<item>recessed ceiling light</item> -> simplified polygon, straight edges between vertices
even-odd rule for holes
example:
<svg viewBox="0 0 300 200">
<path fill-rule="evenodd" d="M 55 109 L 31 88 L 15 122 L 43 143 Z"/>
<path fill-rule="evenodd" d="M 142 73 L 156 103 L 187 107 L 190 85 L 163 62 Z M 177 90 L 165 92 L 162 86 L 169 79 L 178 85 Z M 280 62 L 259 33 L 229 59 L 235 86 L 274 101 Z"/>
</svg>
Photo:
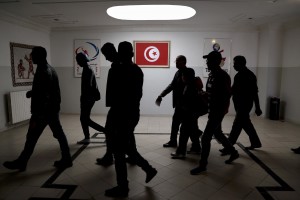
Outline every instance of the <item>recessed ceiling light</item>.
<svg viewBox="0 0 300 200">
<path fill-rule="evenodd" d="M 196 13 L 196 11 L 192 8 L 187 6 L 175 5 L 125 5 L 123 6 L 114 6 L 107 9 L 107 14 L 112 17 L 117 19 L 124 20 L 178 20 L 187 19 L 193 17 Z"/>
</svg>

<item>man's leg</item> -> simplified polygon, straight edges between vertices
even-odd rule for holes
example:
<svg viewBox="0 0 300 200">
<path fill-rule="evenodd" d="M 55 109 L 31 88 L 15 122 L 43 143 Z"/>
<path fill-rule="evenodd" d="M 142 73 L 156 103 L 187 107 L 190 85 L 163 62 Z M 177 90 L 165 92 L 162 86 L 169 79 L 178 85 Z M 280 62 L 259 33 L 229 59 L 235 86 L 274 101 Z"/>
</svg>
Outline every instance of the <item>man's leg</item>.
<svg viewBox="0 0 300 200">
<path fill-rule="evenodd" d="M 37 142 L 40 136 L 45 128 L 47 124 L 45 118 L 39 117 L 32 115 L 30 120 L 29 127 L 26 138 L 26 142 L 25 143 L 24 148 L 19 157 L 14 161 L 8 161 L 2 164 L 7 168 L 10 169 L 17 169 L 21 171 L 25 171 L 26 169 L 27 163 L 31 156 L 33 152 Z"/>
<path fill-rule="evenodd" d="M 95 103 L 95 101 L 90 101 L 89 105 L 90 107 L 90 111 L 88 117 L 88 126 L 91 127 L 96 130 L 100 132 L 104 132 L 103 133 L 105 132 L 105 128 L 92 120 L 90 117 L 91 110 L 93 107 Z"/>
<path fill-rule="evenodd" d="M 220 119 L 218 119 L 215 117 L 209 116 L 208 119 L 207 124 L 201 139 L 202 150 L 201 153 L 201 158 L 199 162 L 199 166 L 191 170 L 190 172 L 192 175 L 196 175 L 201 173 L 202 172 L 206 171 L 206 167 L 208 163 L 208 159 L 210 151 L 211 146 L 211 142 L 213 134 L 220 126 Z"/>
<path fill-rule="evenodd" d="M 235 117 L 235 119 L 233 123 L 231 131 L 229 136 L 228 139 L 231 143 L 232 144 L 234 145 L 236 142 L 242 130 L 242 121 L 241 117 L 238 112 Z"/>
<path fill-rule="evenodd" d="M 97 164 L 101 165 L 106 166 L 113 164 L 113 157 L 111 137 L 114 125 L 113 122 L 113 111 L 111 108 L 108 112 L 106 120 L 105 129 L 106 131 L 104 132 L 106 141 L 106 151 L 105 155 L 101 158 L 97 158 L 96 160 Z"/>
<path fill-rule="evenodd" d="M 127 197 L 128 195 L 129 190 L 128 186 L 127 173 L 126 156 L 125 155 L 128 149 L 127 148 L 129 145 L 129 127 L 128 118 L 123 118 L 122 120 L 122 112 L 117 112 L 121 114 L 119 115 L 114 116 L 113 123 L 115 123 L 117 126 L 114 127 L 110 133 L 113 154 L 115 159 L 115 167 L 117 182 L 117 186 L 112 188 L 105 191 L 105 195 L 111 197 Z"/>
<path fill-rule="evenodd" d="M 180 125 L 182 121 L 181 118 L 182 120 L 182 114 L 179 108 L 175 108 L 174 113 L 172 119 L 171 133 L 170 137 L 170 141 L 162 146 L 165 147 L 176 147 L 177 145 L 177 137 Z"/>
<path fill-rule="evenodd" d="M 67 139 L 61 125 L 59 118 L 59 114 L 57 113 L 58 114 L 53 114 L 50 116 L 49 117 L 49 126 L 53 133 L 53 135 L 58 141 L 60 146 L 61 152 L 62 157 L 61 160 L 55 162 L 54 165 L 56 167 L 61 168 L 65 168 L 73 166 L 69 148 Z"/>
<path fill-rule="evenodd" d="M 249 113 L 248 115 L 246 115 L 243 121 L 244 122 L 243 124 L 243 128 L 248 136 L 249 136 L 250 142 L 251 143 L 250 147 L 247 148 L 251 150 L 255 148 L 260 148 L 262 145 L 257 133 L 250 119 Z"/>
<path fill-rule="evenodd" d="M 88 140 L 90 139 L 89 126 L 90 117 L 91 109 L 93 105 L 90 101 L 86 100 L 81 100 L 81 104 L 80 119 L 81 124 L 84 135 L 84 140 L 77 142 L 79 144 L 83 144 L 89 142 Z"/>
</svg>

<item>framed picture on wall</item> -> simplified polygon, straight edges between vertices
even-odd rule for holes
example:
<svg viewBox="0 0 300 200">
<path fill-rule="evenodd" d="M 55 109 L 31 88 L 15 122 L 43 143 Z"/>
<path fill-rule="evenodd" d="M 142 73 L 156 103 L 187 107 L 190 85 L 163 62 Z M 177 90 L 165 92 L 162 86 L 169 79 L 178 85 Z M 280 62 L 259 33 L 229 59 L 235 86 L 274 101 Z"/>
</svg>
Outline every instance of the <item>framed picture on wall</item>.
<svg viewBox="0 0 300 200">
<path fill-rule="evenodd" d="M 25 86 L 32 85 L 33 79 L 36 69 L 36 65 L 32 63 L 31 57 L 30 56 L 32 49 L 35 45 L 31 45 L 16 43 L 11 42 L 10 44 L 11 62 L 11 68 L 13 87 L 20 86 Z"/>
<path fill-rule="evenodd" d="M 90 61 L 89 64 L 94 71 L 96 77 L 100 77 L 100 49 L 99 51 L 100 45 L 100 40 L 98 39 L 75 39 L 74 42 L 74 49 L 73 53 L 74 61 L 74 73 L 75 77 L 81 77 L 82 72 L 82 68 L 77 64 L 76 59 L 76 55 L 81 52 L 85 54 L 87 54 L 86 55 Z"/>
<path fill-rule="evenodd" d="M 221 53 L 223 59 L 222 60 L 220 65 L 222 69 L 226 71 L 229 75 L 230 71 L 231 55 L 231 45 L 232 41 L 231 39 L 223 38 L 206 38 L 208 39 L 204 39 L 204 46 L 203 55 L 207 55 L 208 54 L 212 51 L 217 51 Z M 208 71 L 204 58 L 203 69 L 203 77 L 208 77 L 209 73 L 209 69 Z"/>
<path fill-rule="evenodd" d="M 141 67 L 164 68 L 169 68 L 170 66 L 169 60 L 170 56 L 170 41 L 134 41 L 134 50 L 135 54 L 134 58 L 134 62 Z"/>
</svg>

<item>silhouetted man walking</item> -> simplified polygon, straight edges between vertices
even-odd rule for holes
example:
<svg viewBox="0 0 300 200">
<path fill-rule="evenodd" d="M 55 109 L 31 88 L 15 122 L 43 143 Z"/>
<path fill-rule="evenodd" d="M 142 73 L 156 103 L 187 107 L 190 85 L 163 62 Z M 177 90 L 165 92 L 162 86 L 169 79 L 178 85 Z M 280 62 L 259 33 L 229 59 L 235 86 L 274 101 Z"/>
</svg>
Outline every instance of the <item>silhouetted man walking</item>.
<svg viewBox="0 0 300 200">
<path fill-rule="evenodd" d="M 236 56 L 233 60 L 233 65 L 234 69 L 238 72 L 234 78 L 234 82 L 232 86 L 232 97 L 236 113 L 235 119 L 228 139 L 233 144 L 235 144 L 243 128 L 249 137 L 251 145 L 245 148 L 252 150 L 255 148 L 259 148 L 262 146 L 260 140 L 254 127 L 250 119 L 249 113 L 251 112 L 253 105 L 253 101 L 255 105 L 255 112 L 259 117 L 262 113 L 260 107 L 258 95 L 257 79 L 253 72 L 249 70 L 246 66 L 246 60 L 244 56 Z M 223 149 L 219 150 L 224 154 L 223 155 L 228 153 L 227 149 Z"/>
<path fill-rule="evenodd" d="M 96 130 L 100 132 L 105 132 L 105 128 L 95 122 L 90 118 L 91 110 L 93 107 L 96 101 L 100 100 L 100 92 L 99 92 L 94 72 L 88 64 L 89 60 L 85 54 L 81 52 L 76 55 L 76 60 L 79 66 L 83 68 L 81 80 L 81 87 L 80 108 L 81 108 L 80 115 L 80 119 L 82 128 L 84 135 L 84 139 L 80 141 L 77 142 L 77 144 L 88 144 L 90 141 L 90 136 L 89 127 L 91 127 Z"/>
<path fill-rule="evenodd" d="M 206 87 L 206 91 L 208 94 L 208 109 L 209 107 L 208 115 L 208 119 L 207 124 L 201 139 L 202 148 L 201 157 L 199 164 L 200 165 L 189 172 L 193 175 L 201 174 L 201 172 L 206 171 L 206 167 L 208 163 L 208 159 L 210 151 L 211 145 L 212 136 L 214 135 L 217 140 L 224 146 L 228 149 L 231 155 L 229 159 L 224 162 L 228 164 L 239 157 L 239 155 L 237 151 L 222 132 L 222 121 L 225 115 L 228 111 L 230 100 L 231 92 L 230 94 L 231 84 L 231 80 L 229 75 L 225 71 L 221 69 L 220 64 L 222 60 L 222 57 L 220 53 L 216 51 L 212 51 L 207 55 L 202 57 L 206 59 L 207 66 L 210 71 L 209 77 L 207 81 Z"/>
<path fill-rule="evenodd" d="M 145 182 L 148 183 L 155 176 L 157 172 L 138 152 L 136 148 L 134 136 L 134 130 L 139 121 L 140 115 L 140 101 L 142 96 L 143 78 L 143 72 L 136 64 L 132 63 L 133 52 L 133 48 L 131 43 L 125 41 L 120 43 L 118 49 L 118 53 L 120 61 L 120 64 L 113 75 L 113 80 L 115 80 L 114 89 L 111 95 L 113 96 L 110 109 L 112 120 L 112 129 L 108 129 L 112 142 L 113 153 L 115 160 L 115 166 L 117 181 L 117 186 L 104 192 L 106 196 L 115 197 L 124 197 L 128 196 L 129 189 L 128 187 L 127 172 L 126 159 L 125 155 L 133 156 L 136 160 L 136 164 L 146 172 L 146 178 Z"/>
<path fill-rule="evenodd" d="M 13 170 L 17 169 L 24 172 L 26 169 L 27 163 L 33 152 L 39 138 L 46 126 L 49 125 L 54 137 L 58 140 L 60 146 L 62 158 L 58 161 L 55 161 L 54 166 L 61 169 L 73 166 L 72 165 L 72 161 L 69 150 L 67 139 L 63 131 L 59 118 L 60 105 L 61 101 L 59 82 L 56 72 L 48 63 L 46 59 L 47 55 L 46 49 L 42 47 L 34 47 L 32 50 L 31 57 L 34 64 L 37 64 L 36 72 L 34 77 L 31 91 L 27 92 L 26 96 L 31 99 L 31 117 L 25 145 L 23 150 L 19 157 L 15 160 L 10 162 L 8 161 L 3 164 L 6 168 Z"/>
</svg>

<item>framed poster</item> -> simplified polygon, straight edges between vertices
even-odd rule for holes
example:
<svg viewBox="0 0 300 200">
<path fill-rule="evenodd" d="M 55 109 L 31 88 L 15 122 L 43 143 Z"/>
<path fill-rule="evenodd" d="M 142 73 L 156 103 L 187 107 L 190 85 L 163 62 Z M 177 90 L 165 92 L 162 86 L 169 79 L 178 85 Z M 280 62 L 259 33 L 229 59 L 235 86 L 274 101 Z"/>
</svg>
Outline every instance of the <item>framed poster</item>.
<svg viewBox="0 0 300 200">
<path fill-rule="evenodd" d="M 203 55 L 207 55 L 208 54 L 212 51 L 217 51 L 221 53 L 223 59 L 222 60 L 220 65 L 222 69 L 226 71 L 228 73 L 230 73 L 231 53 L 231 45 L 232 41 L 231 39 L 221 38 L 206 38 L 208 39 L 204 39 L 204 46 Z M 209 71 L 207 68 L 205 61 L 205 59 L 203 59 L 203 77 L 208 77 L 209 73 Z"/>
<path fill-rule="evenodd" d="M 74 76 L 77 77 L 81 77 L 82 72 L 82 68 L 77 64 L 76 59 L 76 55 L 81 52 L 85 54 L 87 54 L 86 55 L 90 61 L 89 64 L 94 71 L 96 77 L 100 77 L 100 49 L 99 51 L 100 44 L 100 40 L 98 39 L 75 39 L 74 42 L 74 49 L 73 53 L 74 61 Z"/>
<path fill-rule="evenodd" d="M 170 54 L 170 41 L 134 41 L 134 53 L 135 51 L 134 58 L 134 62 L 141 67 L 164 68 L 169 68 L 170 66 L 169 60 Z"/>
<path fill-rule="evenodd" d="M 36 65 L 32 63 L 31 57 L 30 55 L 34 46 L 34 45 L 21 44 L 17 43 L 12 43 L 11 41 L 10 45 L 11 61 L 11 68 L 13 87 L 20 86 L 25 86 L 32 85 L 33 79 L 35 73 L 36 67 Z"/>
</svg>

